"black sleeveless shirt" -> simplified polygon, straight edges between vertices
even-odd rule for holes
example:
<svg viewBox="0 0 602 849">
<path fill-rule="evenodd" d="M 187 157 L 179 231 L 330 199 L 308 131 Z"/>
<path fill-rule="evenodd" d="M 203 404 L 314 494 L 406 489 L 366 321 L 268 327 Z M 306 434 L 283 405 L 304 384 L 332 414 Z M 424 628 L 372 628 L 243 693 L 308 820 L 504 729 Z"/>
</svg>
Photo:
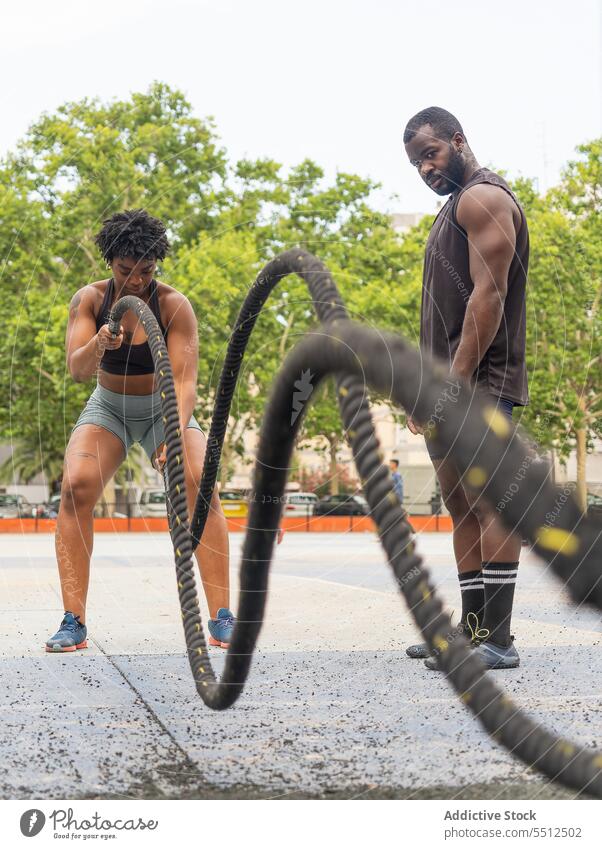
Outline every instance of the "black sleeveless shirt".
<svg viewBox="0 0 602 849">
<path fill-rule="evenodd" d="M 118 349 L 105 351 L 100 363 L 100 368 L 108 373 L 124 375 L 141 375 L 153 373 L 155 370 L 150 348 L 147 342 L 129 345 L 124 342 Z M 96 327 L 97 331 L 108 322 L 109 315 L 112 305 L 114 293 L 114 281 L 112 278 L 108 283 L 100 310 L 96 319 Z M 165 340 L 168 332 L 164 327 L 161 321 L 158 296 L 158 288 L 155 279 L 151 280 L 148 305 L 156 318 Z"/>
<path fill-rule="evenodd" d="M 475 376 L 477 384 L 485 391 L 498 397 L 506 398 L 521 406 L 528 404 L 528 389 L 525 357 L 526 341 L 526 286 L 529 252 L 529 239 L 526 218 L 516 198 L 503 178 L 485 167 L 474 172 L 466 186 L 451 195 L 435 219 L 427 242 L 423 276 L 420 341 L 422 350 L 451 364 L 459 344 L 468 301 L 474 288 L 470 275 L 467 234 L 456 220 L 457 205 L 463 191 L 479 183 L 487 183 L 498 186 L 510 195 L 519 209 L 521 222 L 516 238 L 515 252 L 508 273 L 508 285 L 503 314 L 496 336 L 482 358 Z"/>
</svg>

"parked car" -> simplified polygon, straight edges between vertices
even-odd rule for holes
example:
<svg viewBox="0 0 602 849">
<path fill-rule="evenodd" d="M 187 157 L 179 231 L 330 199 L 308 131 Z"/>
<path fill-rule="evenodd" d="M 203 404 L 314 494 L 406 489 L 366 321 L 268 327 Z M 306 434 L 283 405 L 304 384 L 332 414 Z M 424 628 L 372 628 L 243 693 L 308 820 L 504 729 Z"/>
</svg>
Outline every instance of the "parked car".
<svg viewBox="0 0 602 849">
<path fill-rule="evenodd" d="M 219 494 L 221 505 L 226 518 L 238 517 L 246 517 L 248 514 L 248 504 L 243 492 L 232 490 L 222 490 Z"/>
<path fill-rule="evenodd" d="M 30 502 L 22 495 L 16 494 L 0 493 L 0 518 L 32 518 L 35 514 L 34 509 Z"/>
<path fill-rule="evenodd" d="M 315 505 L 318 501 L 318 496 L 310 492 L 291 492 L 285 494 L 283 508 L 283 517 L 304 517 L 313 515 Z"/>
<path fill-rule="evenodd" d="M 367 501 L 360 495 L 341 494 L 325 496 L 316 502 L 314 509 L 314 515 L 345 516 L 357 516 L 368 515 L 369 511 Z"/>
<path fill-rule="evenodd" d="M 166 493 L 164 489 L 153 489 L 143 490 L 140 497 L 137 513 L 140 517 L 158 517 L 162 518 L 167 515 L 166 500 Z"/>
<path fill-rule="evenodd" d="M 602 495 L 595 494 L 591 492 L 587 494 L 587 516 L 590 518 L 597 519 L 602 521 Z"/>
<path fill-rule="evenodd" d="M 45 518 L 56 519 L 58 515 L 61 497 L 60 493 L 51 496 L 47 502 L 37 505 L 33 514 L 40 518 Z"/>
</svg>

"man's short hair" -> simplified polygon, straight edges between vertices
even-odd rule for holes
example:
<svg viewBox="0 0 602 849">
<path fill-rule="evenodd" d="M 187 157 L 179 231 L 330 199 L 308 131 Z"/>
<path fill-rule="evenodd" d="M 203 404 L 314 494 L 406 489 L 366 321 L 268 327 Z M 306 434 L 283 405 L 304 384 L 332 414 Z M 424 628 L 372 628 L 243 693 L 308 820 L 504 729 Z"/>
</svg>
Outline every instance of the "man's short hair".
<svg viewBox="0 0 602 849">
<path fill-rule="evenodd" d="M 391 458 L 390 462 L 394 464 L 395 464 L 396 467 L 399 467 L 399 462 L 397 459 L 393 458 Z"/>
<path fill-rule="evenodd" d="M 429 107 L 420 111 L 409 120 L 406 126 L 403 137 L 403 143 L 407 144 L 411 141 L 422 126 L 427 125 L 431 126 L 437 138 L 447 141 L 451 139 L 456 132 L 460 133 L 466 138 L 461 125 L 457 118 L 451 113 L 444 109 L 439 107 Z"/>
</svg>

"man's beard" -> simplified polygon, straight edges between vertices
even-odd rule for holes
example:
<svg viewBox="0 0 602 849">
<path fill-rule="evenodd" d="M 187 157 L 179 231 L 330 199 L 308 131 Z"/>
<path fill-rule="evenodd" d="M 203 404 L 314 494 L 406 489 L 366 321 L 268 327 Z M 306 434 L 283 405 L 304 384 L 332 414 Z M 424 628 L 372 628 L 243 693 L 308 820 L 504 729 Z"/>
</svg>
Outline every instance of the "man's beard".
<svg viewBox="0 0 602 849">
<path fill-rule="evenodd" d="M 450 144 L 450 156 L 445 172 L 441 171 L 438 176 L 442 178 L 441 184 L 437 189 L 433 189 L 437 194 L 446 195 L 451 193 L 462 187 L 465 165 L 462 155 Z"/>
</svg>

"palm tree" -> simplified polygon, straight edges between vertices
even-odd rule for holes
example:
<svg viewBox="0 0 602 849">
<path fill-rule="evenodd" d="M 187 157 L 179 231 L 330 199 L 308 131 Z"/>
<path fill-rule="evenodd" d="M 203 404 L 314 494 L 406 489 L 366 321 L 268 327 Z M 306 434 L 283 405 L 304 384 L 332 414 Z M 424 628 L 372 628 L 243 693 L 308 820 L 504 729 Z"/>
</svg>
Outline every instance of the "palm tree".
<svg viewBox="0 0 602 849">
<path fill-rule="evenodd" d="M 43 475 L 46 481 L 50 482 L 50 491 L 61 478 L 64 458 L 62 453 L 52 450 L 46 451 L 40 446 L 33 446 L 30 442 L 12 442 L 12 452 L 9 456 L 0 466 L 0 483 L 28 483 L 39 474 Z"/>
</svg>

